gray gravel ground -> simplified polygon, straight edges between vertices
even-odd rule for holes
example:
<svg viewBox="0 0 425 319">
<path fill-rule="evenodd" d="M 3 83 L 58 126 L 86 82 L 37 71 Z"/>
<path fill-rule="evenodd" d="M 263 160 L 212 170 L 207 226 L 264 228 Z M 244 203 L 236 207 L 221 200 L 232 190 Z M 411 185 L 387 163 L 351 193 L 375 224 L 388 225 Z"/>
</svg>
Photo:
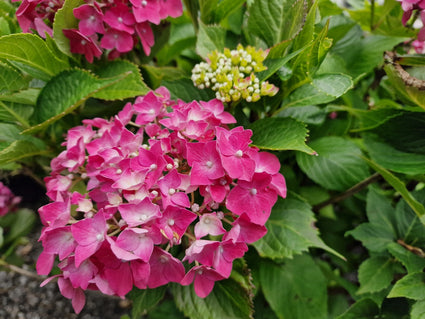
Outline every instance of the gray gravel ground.
<svg viewBox="0 0 425 319">
<path fill-rule="evenodd" d="M 127 302 L 120 299 L 104 295 L 98 292 L 90 291 L 86 292 L 86 305 L 80 314 L 76 315 L 72 308 L 71 301 L 61 295 L 56 283 L 52 282 L 43 287 L 39 287 L 41 281 L 37 279 L 11 272 L 0 270 L 0 319 L 118 319 L 123 315 L 130 312 Z M 30 238 L 30 243 L 25 247 L 21 247 L 20 253 L 25 263 L 21 268 L 33 272 L 35 261 L 41 250 L 40 244 L 36 242 L 38 234 L 34 233 Z"/>
</svg>

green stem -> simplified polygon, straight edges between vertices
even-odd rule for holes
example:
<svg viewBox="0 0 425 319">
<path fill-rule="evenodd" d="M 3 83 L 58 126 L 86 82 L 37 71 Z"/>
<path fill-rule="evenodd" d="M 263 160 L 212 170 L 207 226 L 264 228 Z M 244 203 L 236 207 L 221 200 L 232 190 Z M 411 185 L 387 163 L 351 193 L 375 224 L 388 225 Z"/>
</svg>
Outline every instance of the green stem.
<svg viewBox="0 0 425 319">
<path fill-rule="evenodd" d="M 22 275 L 40 280 L 44 279 L 44 278 L 35 273 L 24 269 L 14 265 L 7 263 L 5 260 L 1 259 L 0 260 L 0 266 L 2 266 L 14 272 Z"/>
<path fill-rule="evenodd" d="M 318 204 L 313 207 L 313 211 L 317 212 L 323 208 L 331 204 L 333 204 L 341 201 L 352 196 L 353 195 L 368 186 L 368 185 L 377 181 L 382 177 L 379 173 L 376 173 L 355 185 L 346 191 L 321 203 Z"/>
<path fill-rule="evenodd" d="M 372 32 L 375 29 L 374 22 L 375 4 L 375 0 L 371 0 L 371 15 L 370 28 Z"/>
</svg>

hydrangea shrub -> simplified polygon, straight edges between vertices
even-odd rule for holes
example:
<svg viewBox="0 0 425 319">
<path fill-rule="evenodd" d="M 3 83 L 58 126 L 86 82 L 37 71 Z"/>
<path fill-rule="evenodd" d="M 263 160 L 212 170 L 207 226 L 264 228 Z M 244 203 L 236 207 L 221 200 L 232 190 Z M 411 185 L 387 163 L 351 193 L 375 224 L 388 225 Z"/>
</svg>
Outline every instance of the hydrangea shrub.
<svg viewBox="0 0 425 319">
<path fill-rule="evenodd" d="M 425 187 L 425 84 L 423 76 L 423 3 L 419 1 L 349 1 L 350 9 L 335 1 L 279 0 L 191 0 L 101 1 L 68 0 L 60 1 L 25 0 L 21 3 L 10 0 L 0 2 L 0 174 L 5 181 L 23 173 L 47 187 L 47 198 L 39 212 L 43 229 L 39 239 L 44 248 L 36 266 L 44 285 L 53 280 L 83 318 L 90 315 L 84 307 L 87 289 L 130 300 L 132 318 L 289 318 L 293 319 L 422 318 L 424 313 Z M 19 270 L 17 255 L 35 217 L 35 211 L 21 209 L 0 218 L 0 267 Z"/>
</svg>

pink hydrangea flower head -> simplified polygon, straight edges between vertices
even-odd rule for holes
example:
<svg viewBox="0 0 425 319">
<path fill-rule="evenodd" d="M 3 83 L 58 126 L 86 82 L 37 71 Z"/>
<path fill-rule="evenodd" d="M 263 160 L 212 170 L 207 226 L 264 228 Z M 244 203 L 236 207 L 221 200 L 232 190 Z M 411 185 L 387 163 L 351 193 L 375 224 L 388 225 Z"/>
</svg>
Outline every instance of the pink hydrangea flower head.
<svg viewBox="0 0 425 319">
<path fill-rule="evenodd" d="M 10 189 L 1 182 L 0 183 L 0 216 L 3 216 L 7 214 L 7 213 L 15 210 L 17 205 L 21 202 L 21 197 L 14 196 L 14 195 Z"/>
<path fill-rule="evenodd" d="M 264 225 L 278 196 L 284 197 L 286 193 L 285 178 L 279 173 L 280 164 L 276 157 L 250 145 L 252 132 L 239 126 L 231 130 L 226 126 L 235 120 L 225 111 L 221 101 L 196 102 L 171 101 L 169 92 L 164 87 L 124 106 L 123 110 L 109 120 L 97 118 L 83 121 L 83 125 L 70 130 L 63 145 L 66 149 L 51 163 L 53 171 L 46 180 L 47 192 L 52 202 L 38 209 L 44 226 L 40 239 L 44 248 L 37 264 L 39 274 L 49 274 L 55 260 L 59 259 L 60 279 L 64 296 L 73 300 L 78 311 L 83 304 L 81 294 L 86 289 L 99 290 L 103 293 L 123 297 L 135 286 L 140 289 L 153 288 L 173 282 L 188 285 L 193 282 L 196 294 L 203 298 L 209 294 L 217 281 L 230 277 L 234 260 L 243 256 L 248 249 L 247 245 L 263 237 L 267 231 Z M 78 193 L 74 188 L 75 182 L 79 182 Z M 237 168 L 245 164 L 244 170 Z"/>
</svg>

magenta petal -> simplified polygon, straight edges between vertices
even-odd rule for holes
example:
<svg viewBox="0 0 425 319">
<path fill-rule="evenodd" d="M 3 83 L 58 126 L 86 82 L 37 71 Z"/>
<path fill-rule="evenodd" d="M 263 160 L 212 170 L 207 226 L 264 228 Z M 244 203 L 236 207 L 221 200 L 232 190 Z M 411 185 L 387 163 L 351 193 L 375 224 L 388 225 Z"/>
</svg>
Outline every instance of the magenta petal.
<svg viewBox="0 0 425 319">
<path fill-rule="evenodd" d="M 81 263 L 94 254 L 99 248 L 101 244 L 101 243 L 96 242 L 89 245 L 83 246 L 77 246 L 75 250 L 75 263 L 76 267 L 79 267 Z"/>
<path fill-rule="evenodd" d="M 215 282 L 214 280 L 210 280 L 207 276 L 197 275 L 194 280 L 194 290 L 198 297 L 203 298 L 207 297 L 211 292 L 213 289 Z"/>
<path fill-rule="evenodd" d="M 79 314 L 83 308 L 85 304 L 85 295 L 82 289 L 76 289 L 74 292 L 74 294 L 72 300 L 72 305 L 74 310 L 76 314 Z"/>
<path fill-rule="evenodd" d="M 110 286 L 117 296 L 123 297 L 132 289 L 133 283 L 133 279 L 129 263 L 122 263 L 118 269 L 111 269 L 109 268 L 105 269 L 105 276 Z"/>
<path fill-rule="evenodd" d="M 54 255 L 47 253 L 44 250 L 39 256 L 37 260 L 36 267 L 37 273 L 40 275 L 48 275 L 50 272 L 53 266 L 54 262 Z"/>
</svg>

